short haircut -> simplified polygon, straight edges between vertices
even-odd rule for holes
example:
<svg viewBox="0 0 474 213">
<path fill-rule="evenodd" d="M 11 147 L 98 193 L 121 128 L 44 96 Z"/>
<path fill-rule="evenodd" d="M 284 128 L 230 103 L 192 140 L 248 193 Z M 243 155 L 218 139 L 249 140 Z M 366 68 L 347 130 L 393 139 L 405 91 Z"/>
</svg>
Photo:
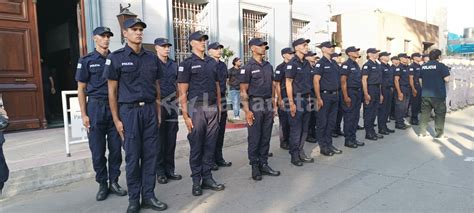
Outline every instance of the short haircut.
<svg viewBox="0 0 474 213">
<path fill-rule="evenodd" d="M 438 60 L 440 57 L 442 53 L 439 49 L 434 49 L 430 51 L 429 54 L 429 59 L 432 60 Z"/>
</svg>

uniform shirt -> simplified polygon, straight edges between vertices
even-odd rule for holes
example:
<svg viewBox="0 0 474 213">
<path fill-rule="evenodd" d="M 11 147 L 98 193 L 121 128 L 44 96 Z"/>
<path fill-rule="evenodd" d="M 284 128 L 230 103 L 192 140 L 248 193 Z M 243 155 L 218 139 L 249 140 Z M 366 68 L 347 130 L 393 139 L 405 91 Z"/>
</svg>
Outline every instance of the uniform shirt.
<svg viewBox="0 0 474 213">
<path fill-rule="evenodd" d="M 414 78 L 414 82 L 415 86 L 420 86 L 419 79 L 421 71 L 421 65 L 420 65 L 416 63 L 412 63 L 409 67 L 409 75 L 412 75 Z"/>
<path fill-rule="evenodd" d="M 363 66 L 362 71 L 362 75 L 366 75 L 368 76 L 367 80 L 367 84 L 370 85 L 377 85 L 382 83 L 383 78 L 383 74 L 379 64 L 378 63 L 371 60 L 368 60 Z"/>
<path fill-rule="evenodd" d="M 249 97 L 270 98 L 272 97 L 273 71 L 273 66 L 267 61 L 263 60 L 261 64 L 257 62 L 254 58 L 251 58 L 247 64 L 243 68 L 241 71 L 241 76 L 240 83 L 249 83 L 248 93 Z"/>
<path fill-rule="evenodd" d="M 446 65 L 435 60 L 433 60 L 424 64 L 421 69 L 420 78 L 422 78 L 422 97 L 446 98 L 446 84 L 444 80 L 445 77 L 450 75 L 449 69 Z"/>
<path fill-rule="evenodd" d="M 296 55 L 287 63 L 285 71 L 285 77 L 288 78 L 293 79 L 292 86 L 293 91 L 293 95 L 305 95 L 310 94 L 311 90 L 312 78 L 312 69 L 309 61 L 304 58 L 302 62 Z"/>
<path fill-rule="evenodd" d="M 220 87 L 221 97 L 225 97 L 227 86 L 227 77 L 228 79 L 227 67 L 225 63 L 219 60 L 217 62 L 214 58 L 207 56 L 210 58 L 214 60 L 214 66 L 216 66 L 216 70 Z M 225 98 L 221 99 L 224 100 L 225 100 Z"/>
<path fill-rule="evenodd" d="M 400 77 L 399 82 L 400 87 L 409 87 L 409 80 L 408 65 L 400 64 L 398 68 L 400 69 L 396 70 L 398 69 L 395 69 L 394 75 Z"/>
<path fill-rule="evenodd" d="M 76 81 L 84 83 L 87 83 L 86 93 L 89 97 L 102 98 L 107 98 L 108 94 L 107 79 L 103 76 L 106 59 L 105 57 L 95 50 L 94 51 L 80 58 L 77 67 L 76 76 Z"/>
<path fill-rule="evenodd" d="M 157 56 L 152 52 L 142 47 L 140 53 L 135 53 L 127 44 L 125 47 L 117 50 L 110 54 L 105 62 L 104 75 L 106 79 L 118 81 L 118 103 L 154 102 L 157 96 L 156 89 L 156 81 L 160 79 L 162 74 L 162 67 Z"/>
<path fill-rule="evenodd" d="M 362 76 L 361 72 L 360 67 L 357 62 L 351 59 L 349 59 L 343 63 L 341 69 L 341 75 L 346 75 L 347 77 L 347 87 L 350 88 L 361 88 L 361 76 Z"/>
<path fill-rule="evenodd" d="M 240 73 L 240 69 L 235 69 L 237 68 L 233 67 L 228 70 L 228 74 L 229 84 L 230 90 L 240 90 L 240 83 L 238 79 L 238 77 Z"/>
<path fill-rule="evenodd" d="M 317 63 L 314 70 L 314 74 L 316 75 L 320 75 L 321 76 L 320 83 L 320 89 L 321 91 L 325 90 L 330 91 L 337 91 L 340 87 L 339 83 L 340 79 L 337 63 L 333 60 L 327 59 L 326 57 L 322 57 Z"/>
<path fill-rule="evenodd" d="M 178 68 L 178 74 L 177 83 L 188 83 L 189 85 L 187 100 L 195 99 L 197 101 L 205 101 L 204 99 L 205 93 L 211 103 L 217 100 L 216 82 L 218 82 L 218 78 L 215 64 L 215 60 L 211 58 L 206 56 L 202 59 L 198 56 L 193 53 L 190 57 L 186 58 L 180 65 Z"/>
<path fill-rule="evenodd" d="M 283 62 L 277 66 L 274 73 L 274 81 L 279 82 L 281 90 L 281 94 L 282 98 L 286 98 L 287 96 L 286 87 L 286 83 L 285 72 L 287 63 Z"/>
<path fill-rule="evenodd" d="M 161 77 L 160 84 L 160 92 L 162 97 L 166 97 L 175 94 L 177 89 L 176 87 L 177 71 L 177 65 L 173 60 L 169 59 L 164 64 L 160 59 L 159 61 L 163 71 L 163 76 Z"/>
<path fill-rule="evenodd" d="M 381 63 L 381 69 L 383 73 L 383 80 L 382 85 L 385 87 L 393 87 L 394 85 L 394 71 L 390 65 L 388 64 Z"/>
</svg>

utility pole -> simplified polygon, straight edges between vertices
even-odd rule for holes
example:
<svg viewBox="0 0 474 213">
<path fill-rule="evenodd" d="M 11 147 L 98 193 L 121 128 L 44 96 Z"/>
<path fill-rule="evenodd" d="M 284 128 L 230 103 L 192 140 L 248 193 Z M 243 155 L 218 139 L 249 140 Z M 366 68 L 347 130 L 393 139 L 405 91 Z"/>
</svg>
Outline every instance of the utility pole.
<svg viewBox="0 0 474 213">
<path fill-rule="evenodd" d="M 290 18 L 289 25 L 289 43 L 290 47 L 293 40 L 292 24 L 293 20 L 292 16 L 293 12 L 292 8 L 293 2 L 293 0 L 289 0 L 289 8 L 290 6 L 289 13 L 289 20 Z"/>
</svg>

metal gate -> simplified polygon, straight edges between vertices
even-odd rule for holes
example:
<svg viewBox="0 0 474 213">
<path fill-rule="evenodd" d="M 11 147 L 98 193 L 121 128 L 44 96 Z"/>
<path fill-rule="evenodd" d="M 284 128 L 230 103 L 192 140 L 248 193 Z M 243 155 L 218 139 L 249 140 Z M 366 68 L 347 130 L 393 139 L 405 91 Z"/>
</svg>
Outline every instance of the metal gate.
<svg viewBox="0 0 474 213">
<path fill-rule="evenodd" d="M 243 23 L 242 27 L 243 37 L 243 61 L 245 65 L 251 57 L 251 52 L 248 43 L 252 38 L 262 38 L 268 42 L 268 31 L 267 29 L 268 25 L 267 14 L 262 12 L 247 10 L 243 10 Z"/>
<path fill-rule="evenodd" d="M 209 33 L 209 7 L 207 3 L 203 4 L 199 4 L 183 1 L 177 0 L 173 0 L 173 27 L 174 37 L 175 59 L 177 63 L 179 63 L 191 55 L 191 48 L 188 39 L 189 35 L 194 32 L 200 30 L 206 33 Z"/>
<path fill-rule="evenodd" d="M 292 18 L 292 40 L 295 40 L 302 37 L 307 38 L 305 35 L 308 30 L 308 28 L 306 27 L 309 23 L 309 21 L 306 21 Z"/>
</svg>

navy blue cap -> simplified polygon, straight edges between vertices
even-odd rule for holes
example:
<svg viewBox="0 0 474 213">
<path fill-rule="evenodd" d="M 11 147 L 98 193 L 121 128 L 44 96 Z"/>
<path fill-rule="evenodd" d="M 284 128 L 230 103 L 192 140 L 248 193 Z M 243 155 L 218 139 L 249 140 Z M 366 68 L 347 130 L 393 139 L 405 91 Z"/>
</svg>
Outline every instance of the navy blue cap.
<svg viewBox="0 0 474 213">
<path fill-rule="evenodd" d="M 394 56 L 390 58 L 392 59 L 390 60 L 400 60 L 398 56 Z"/>
<path fill-rule="evenodd" d="M 339 53 L 333 53 L 329 56 L 332 58 L 337 57 L 339 57 L 343 54 Z"/>
<path fill-rule="evenodd" d="M 295 53 L 293 49 L 289 47 L 285 48 L 284 47 L 281 51 L 281 55 L 288 54 L 286 53 L 291 54 Z"/>
<path fill-rule="evenodd" d="M 398 57 L 401 58 L 403 57 L 404 58 L 410 58 L 410 56 L 409 56 L 405 53 L 402 53 L 398 54 Z"/>
<path fill-rule="evenodd" d="M 383 51 L 385 52 L 381 52 L 379 55 L 379 57 L 385 56 L 389 56 L 392 54 L 388 52 Z"/>
<path fill-rule="evenodd" d="M 310 51 L 308 51 L 304 56 L 304 57 L 313 56 L 317 55 L 317 53 Z"/>
<path fill-rule="evenodd" d="M 102 35 L 106 33 L 108 33 L 112 36 L 114 35 L 111 31 L 111 29 L 107 27 L 98 27 L 93 30 L 93 35 Z"/>
<path fill-rule="evenodd" d="M 293 40 L 292 46 L 295 47 L 301 44 L 308 43 L 310 43 L 310 39 L 300 38 L 298 39 L 294 41 Z"/>
<path fill-rule="evenodd" d="M 253 46 L 256 45 L 254 46 L 268 45 L 268 42 L 265 41 L 261 38 L 253 38 L 249 41 L 248 45 L 249 43 L 249 46 Z"/>
<path fill-rule="evenodd" d="M 366 52 L 369 53 L 377 53 L 381 51 L 379 50 L 378 50 L 375 48 L 369 48 L 369 50 L 368 48 Z"/>
<path fill-rule="evenodd" d="M 163 46 L 172 46 L 172 45 L 169 41 L 168 39 L 164 38 L 157 38 L 154 40 L 154 44 L 156 45 Z"/>
<path fill-rule="evenodd" d="M 208 45 L 208 50 L 211 49 L 215 49 L 224 48 L 224 46 L 218 42 L 214 42 Z"/>
<path fill-rule="evenodd" d="M 128 19 L 124 21 L 123 26 L 126 30 L 126 28 L 130 28 L 138 24 L 141 24 L 143 28 L 146 28 L 147 26 L 141 19 L 137 18 L 130 18 L 132 19 Z"/>
<path fill-rule="evenodd" d="M 319 45 L 316 47 L 322 48 L 324 47 L 329 48 L 333 48 L 337 46 L 335 45 L 333 45 L 330 41 L 327 41 L 323 42 Z"/>
<path fill-rule="evenodd" d="M 197 41 L 201 40 L 203 38 L 206 40 L 210 39 L 209 38 L 208 34 L 207 36 L 203 31 L 197 31 L 195 32 L 191 33 L 188 39 L 190 41 L 196 40 Z"/>
<path fill-rule="evenodd" d="M 421 57 L 421 54 L 419 53 L 413 53 L 411 56 L 411 58 L 417 57 Z"/>
<path fill-rule="evenodd" d="M 350 52 L 355 52 L 360 51 L 360 48 L 357 48 L 353 46 L 349 46 L 351 47 L 347 47 L 345 51 L 346 55 L 347 54 Z"/>
</svg>

